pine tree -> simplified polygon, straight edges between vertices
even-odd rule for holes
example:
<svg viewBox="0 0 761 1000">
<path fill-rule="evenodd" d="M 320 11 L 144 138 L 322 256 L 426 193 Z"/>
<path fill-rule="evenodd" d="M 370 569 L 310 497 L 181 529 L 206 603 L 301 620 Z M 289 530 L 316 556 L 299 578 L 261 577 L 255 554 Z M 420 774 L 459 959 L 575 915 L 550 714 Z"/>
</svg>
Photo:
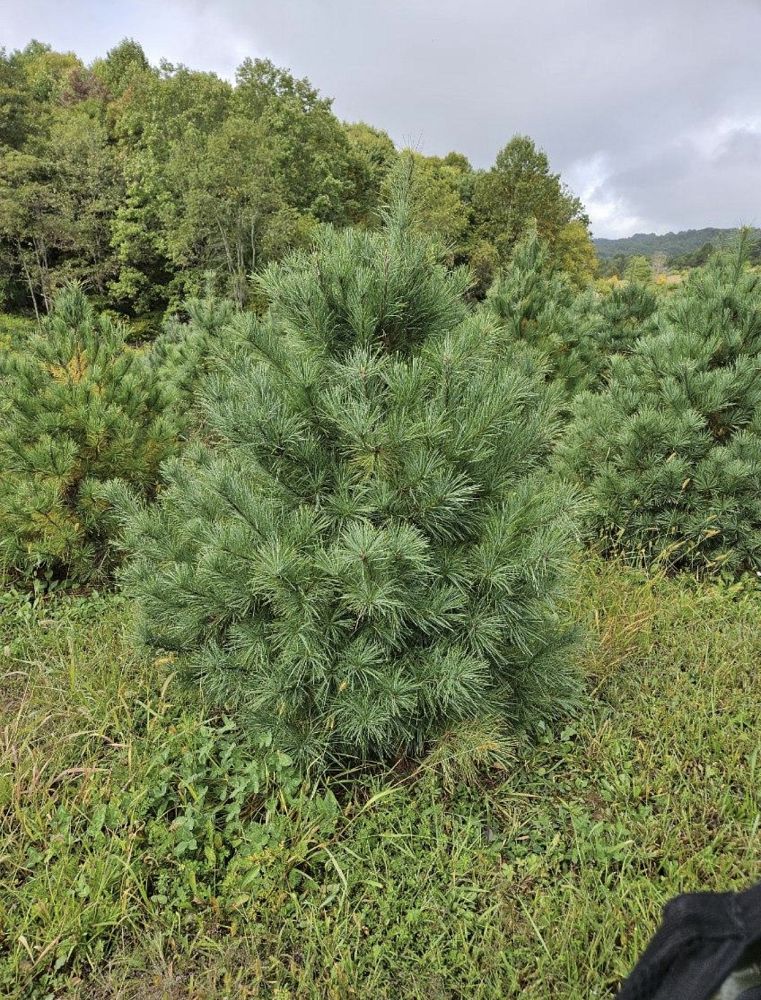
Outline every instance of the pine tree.
<svg viewBox="0 0 761 1000">
<path fill-rule="evenodd" d="M 634 282 L 624 282 L 613 288 L 609 294 L 602 295 L 590 287 L 575 299 L 569 312 L 566 330 L 567 347 L 558 368 L 572 396 L 583 390 L 600 389 L 608 379 L 611 362 L 614 357 L 630 353 L 640 338 L 654 332 L 657 328 L 658 312 L 658 299 L 650 289 Z"/>
<path fill-rule="evenodd" d="M 172 400 L 172 407 L 184 416 L 193 405 L 200 382 L 210 369 L 217 348 L 225 330 L 235 314 L 235 306 L 230 300 L 217 298 L 209 292 L 205 298 L 193 298 L 186 302 L 184 309 L 189 319 L 183 323 L 175 316 L 168 318 L 161 334 L 152 345 L 149 358 L 154 374 L 168 400 Z"/>
<path fill-rule="evenodd" d="M 549 377 L 564 387 L 567 395 L 571 395 L 596 383 L 607 362 L 608 324 L 600 298 L 592 289 L 579 294 L 567 276 L 553 263 L 548 244 L 538 236 L 535 228 L 529 228 L 515 248 L 508 265 L 491 286 L 485 302 L 486 309 L 497 317 L 511 339 L 537 352 L 547 360 Z"/>
<path fill-rule="evenodd" d="M 624 276 L 627 280 L 639 284 L 646 285 L 653 279 L 653 269 L 650 261 L 645 255 L 636 255 L 629 258 L 624 271 Z"/>
<path fill-rule="evenodd" d="M 631 348 L 638 338 L 654 331 L 657 323 L 658 298 L 648 286 L 632 281 L 620 282 L 612 288 L 609 294 L 600 298 L 599 312 L 606 352 L 625 353 Z"/>
<path fill-rule="evenodd" d="M 546 353 L 552 353 L 552 345 L 559 345 L 565 335 L 566 315 L 573 302 L 573 291 L 564 274 L 558 270 L 551 260 L 547 243 L 540 238 L 535 228 L 530 227 L 517 244 L 504 271 L 492 285 L 487 295 L 486 303 L 507 328 L 513 338 L 537 346 Z"/>
<path fill-rule="evenodd" d="M 107 318 L 96 316 L 80 287 L 73 287 L 61 293 L 40 332 L 30 335 L 23 348 L 0 356 L 0 381 L 4 396 L 0 452 L 0 568 L 22 580 L 63 578 L 86 580 L 108 568 L 107 531 L 101 503 L 96 496 L 97 483 L 119 476 L 145 496 L 153 494 L 159 464 L 174 448 L 178 427 L 175 419 L 163 413 L 165 403 L 147 358 L 125 345 L 125 330 Z"/>
<path fill-rule="evenodd" d="M 210 446 L 199 444 L 165 466 L 166 483 L 156 506 L 143 505 L 118 483 L 108 490 L 126 525 L 125 545 L 133 554 L 125 582 L 141 603 L 143 636 L 151 645 L 172 651 L 215 701 L 236 707 L 252 729 L 272 730 L 279 745 L 302 760 L 388 757 L 419 748 L 449 723 L 497 718 L 531 724 L 572 704 L 576 688 L 568 650 L 572 635 L 557 602 L 567 580 L 575 497 L 543 474 L 556 429 L 557 393 L 512 353 L 509 337 L 483 314 L 470 315 L 464 300 L 467 277 L 444 269 L 433 259 L 430 244 L 411 227 L 402 197 L 380 232 L 321 230 L 314 250 L 269 268 L 260 279 L 271 308 L 263 319 L 240 313 L 225 334 L 225 360 L 207 379 L 202 395 Z"/>
<path fill-rule="evenodd" d="M 588 487 L 594 502 L 591 529 L 605 540 L 606 546 L 637 560 L 658 561 L 672 568 L 688 567 L 704 572 L 758 568 L 761 554 L 761 278 L 746 266 L 747 247 L 742 245 L 731 252 L 720 254 L 704 269 L 693 274 L 681 291 L 665 304 L 657 331 L 639 339 L 629 355 L 612 359 L 608 388 L 577 398 L 572 430 L 559 452 L 560 466 L 571 476 Z"/>
</svg>

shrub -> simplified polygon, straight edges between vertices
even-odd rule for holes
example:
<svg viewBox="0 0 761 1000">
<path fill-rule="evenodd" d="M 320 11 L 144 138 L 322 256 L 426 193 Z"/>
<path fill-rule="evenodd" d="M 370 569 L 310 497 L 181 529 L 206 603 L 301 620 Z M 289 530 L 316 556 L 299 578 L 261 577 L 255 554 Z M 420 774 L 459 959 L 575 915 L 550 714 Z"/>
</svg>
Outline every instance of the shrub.
<svg viewBox="0 0 761 1000">
<path fill-rule="evenodd" d="M 29 336 L 23 349 L 0 356 L 0 379 L 4 396 L 0 448 L 0 568 L 20 579 L 89 579 L 108 568 L 107 531 L 95 490 L 96 483 L 118 476 L 145 495 L 153 493 L 159 464 L 174 447 L 177 431 L 176 420 L 162 412 L 164 402 L 146 357 L 124 346 L 125 330 L 105 317 L 97 317 L 80 288 L 74 287 L 62 293 L 42 330 Z"/>
<path fill-rule="evenodd" d="M 410 228 L 401 204 L 380 232 L 323 230 L 313 253 L 301 253 L 267 271 L 261 281 L 272 306 L 263 321 L 247 314 L 237 317 L 228 338 L 238 337 L 228 364 L 211 376 L 203 392 L 207 426 L 216 441 L 166 465 L 166 487 L 156 507 L 142 506 L 118 484 L 109 490 L 127 526 L 126 546 L 135 555 L 126 579 L 141 601 L 144 636 L 151 645 L 179 652 L 187 669 L 217 701 L 234 705 L 254 730 L 274 730 L 278 745 L 304 761 L 324 756 L 382 758 L 417 748 L 449 724 L 495 716 L 530 723 L 569 705 L 576 689 L 567 649 L 572 634 L 558 611 L 573 528 L 574 495 L 541 475 L 556 429 L 557 394 L 510 351 L 506 334 L 483 316 L 470 316 L 463 299 L 467 276 L 446 271 L 431 258 L 430 245 Z"/>
<path fill-rule="evenodd" d="M 24 317 L 0 313 L 0 356 L 6 351 L 18 348 L 35 330 L 34 320 Z"/>
<path fill-rule="evenodd" d="M 761 277 L 746 267 L 744 246 L 721 255 L 692 277 L 665 305 L 659 331 L 639 340 L 629 356 L 612 359 L 609 386 L 601 392 L 578 397 L 572 430 L 560 451 L 560 467 L 590 489 L 594 503 L 590 527 L 608 546 L 645 563 L 657 559 L 672 568 L 687 567 L 703 572 L 756 568 L 761 552 Z"/>
</svg>

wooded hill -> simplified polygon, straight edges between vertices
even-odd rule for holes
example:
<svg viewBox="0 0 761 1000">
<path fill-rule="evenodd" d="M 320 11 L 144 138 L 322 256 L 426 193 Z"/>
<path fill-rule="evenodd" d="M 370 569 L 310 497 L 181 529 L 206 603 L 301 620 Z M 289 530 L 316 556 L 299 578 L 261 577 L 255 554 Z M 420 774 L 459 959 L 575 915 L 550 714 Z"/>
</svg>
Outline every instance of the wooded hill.
<svg viewBox="0 0 761 1000">
<path fill-rule="evenodd" d="M 620 255 L 629 256 L 642 255 L 649 256 L 663 252 L 668 258 L 692 253 L 701 249 L 707 244 L 717 246 L 727 242 L 737 235 L 738 228 L 717 228 L 707 227 L 663 234 L 647 233 L 638 233 L 628 237 L 616 239 L 604 238 L 595 238 L 593 242 L 599 258 L 606 261 Z M 761 230 L 755 229 L 754 234 L 761 237 Z"/>
<path fill-rule="evenodd" d="M 467 264 L 476 278 L 475 293 L 484 292 L 496 270 L 503 267 L 527 225 L 534 223 L 557 264 L 582 284 L 593 274 L 596 262 L 583 207 L 551 169 L 546 155 L 527 136 L 508 136 L 491 169 L 477 171 L 460 152 L 435 158 L 396 148 L 388 134 L 364 123 L 345 124 L 334 115 L 331 103 L 310 84 L 265 60 L 243 60 L 232 82 L 182 66 L 150 64 L 138 43 L 126 40 L 88 66 L 74 54 L 57 52 L 37 41 L 10 55 L 0 49 L 0 312 L 46 314 L 58 288 L 76 279 L 99 304 L 155 331 L 165 313 L 176 311 L 188 297 L 211 290 L 256 307 L 253 274 L 296 249 L 309 247 L 320 224 L 375 229 L 389 196 L 387 176 L 400 157 L 412 160 L 412 199 L 417 227 L 446 247 L 449 264 Z"/>
</svg>

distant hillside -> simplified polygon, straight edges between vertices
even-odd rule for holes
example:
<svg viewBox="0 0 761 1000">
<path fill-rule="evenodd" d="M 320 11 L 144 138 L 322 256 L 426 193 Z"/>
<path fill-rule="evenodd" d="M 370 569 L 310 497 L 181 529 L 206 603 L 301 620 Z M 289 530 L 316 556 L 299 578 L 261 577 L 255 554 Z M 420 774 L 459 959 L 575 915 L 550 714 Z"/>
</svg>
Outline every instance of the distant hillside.
<svg viewBox="0 0 761 1000">
<path fill-rule="evenodd" d="M 598 238 L 593 241 L 600 259 L 607 260 L 619 255 L 629 256 L 638 255 L 650 256 L 657 253 L 663 253 L 670 258 L 695 252 L 708 243 L 716 245 L 729 239 L 737 233 L 737 229 L 703 228 L 659 235 L 652 233 L 640 233 L 627 238 L 615 239 Z M 755 230 L 756 234 L 761 235 L 761 230 Z"/>
</svg>

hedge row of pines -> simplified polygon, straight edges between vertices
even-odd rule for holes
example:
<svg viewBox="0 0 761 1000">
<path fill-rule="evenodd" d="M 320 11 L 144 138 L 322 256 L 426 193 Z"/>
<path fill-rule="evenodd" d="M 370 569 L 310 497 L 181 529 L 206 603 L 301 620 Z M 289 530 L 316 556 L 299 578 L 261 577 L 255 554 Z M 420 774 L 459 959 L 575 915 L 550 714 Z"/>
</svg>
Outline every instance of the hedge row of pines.
<svg viewBox="0 0 761 1000">
<path fill-rule="evenodd" d="M 558 452 L 559 470 L 582 485 L 591 496 L 589 528 L 608 548 L 645 563 L 657 562 L 669 569 L 739 572 L 761 570 L 761 275 L 746 265 L 749 249 L 746 236 L 733 251 L 717 254 L 704 269 L 696 270 L 678 293 L 663 303 L 654 332 L 637 340 L 626 353 L 611 357 L 606 382 L 600 391 L 581 393 L 574 402 L 569 430 Z"/>
<path fill-rule="evenodd" d="M 127 553 L 123 583 L 138 600 L 143 638 L 149 645 L 173 652 L 214 702 L 234 707 L 253 732 L 272 732 L 278 745 L 298 759 L 386 759 L 412 751 L 455 724 L 487 719 L 497 726 L 530 727 L 571 707 L 579 692 L 572 654 L 575 632 L 564 609 L 579 531 L 633 560 L 707 572 L 756 570 L 761 542 L 761 284 L 742 245 L 716 258 L 661 304 L 648 289 L 629 283 L 604 298 L 592 290 L 579 294 L 549 265 L 542 242 L 530 231 L 482 306 L 467 304 L 468 274 L 439 264 L 430 243 L 411 226 L 406 199 L 400 194 L 380 231 L 322 229 L 313 248 L 271 267 L 258 279 L 267 310 L 261 317 L 212 299 L 188 304 L 189 322 L 171 324 L 157 343 L 130 347 L 122 327 L 94 314 L 80 288 L 63 293 L 44 328 L 2 362 L 0 417 L 0 562 L 11 581 L 97 581 L 111 570 L 118 548 Z"/>
</svg>

